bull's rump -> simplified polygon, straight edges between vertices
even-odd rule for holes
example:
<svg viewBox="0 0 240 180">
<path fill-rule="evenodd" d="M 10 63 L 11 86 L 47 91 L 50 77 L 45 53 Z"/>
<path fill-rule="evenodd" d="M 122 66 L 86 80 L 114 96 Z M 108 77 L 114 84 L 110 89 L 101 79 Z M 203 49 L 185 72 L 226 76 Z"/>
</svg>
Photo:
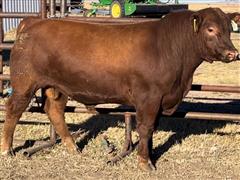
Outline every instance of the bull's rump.
<svg viewBox="0 0 240 180">
<path fill-rule="evenodd" d="M 28 37 L 21 46 L 24 46 L 24 56 L 26 63 L 30 63 L 32 68 L 37 74 L 41 82 L 41 86 L 53 86 L 60 89 L 73 98 L 86 103 L 121 102 L 126 100 L 126 92 L 124 92 L 131 84 L 132 78 L 140 78 L 146 75 L 146 67 L 154 67 L 154 61 L 156 58 L 156 24 L 152 22 L 127 25 L 109 25 L 91 24 L 76 22 L 56 20 L 45 20 L 35 24 L 25 32 L 21 33 Z M 34 57 L 30 56 L 34 53 Z M 15 46 L 19 46 L 17 43 Z M 149 74 L 149 77 L 153 76 Z"/>
</svg>

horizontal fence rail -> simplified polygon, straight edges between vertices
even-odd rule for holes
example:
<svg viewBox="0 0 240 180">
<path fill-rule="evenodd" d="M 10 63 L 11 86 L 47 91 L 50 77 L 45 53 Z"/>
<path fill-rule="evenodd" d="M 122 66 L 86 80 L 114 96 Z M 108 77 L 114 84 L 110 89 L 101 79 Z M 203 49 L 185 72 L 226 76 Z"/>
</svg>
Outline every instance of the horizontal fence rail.
<svg viewBox="0 0 240 180">
<path fill-rule="evenodd" d="M 13 46 L 13 43 L 4 43 L 0 44 L 0 49 L 11 50 Z"/>
<path fill-rule="evenodd" d="M 4 12 L 0 13 L 0 18 L 18 18 L 33 17 L 38 17 L 39 15 L 39 13 L 2 13 Z M 6 32 L 12 29 L 17 27 L 21 20 L 20 20 L 18 21 L 13 25 L 12 26 L 11 28 L 6 28 L 8 29 L 4 31 Z M 4 24 L 8 25 L 7 23 Z"/>
<path fill-rule="evenodd" d="M 193 84 L 191 90 L 196 91 L 204 91 L 219 92 L 237 93 L 240 93 L 240 86 L 228 86 L 212 85 L 207 85 Z"/>
</svg>

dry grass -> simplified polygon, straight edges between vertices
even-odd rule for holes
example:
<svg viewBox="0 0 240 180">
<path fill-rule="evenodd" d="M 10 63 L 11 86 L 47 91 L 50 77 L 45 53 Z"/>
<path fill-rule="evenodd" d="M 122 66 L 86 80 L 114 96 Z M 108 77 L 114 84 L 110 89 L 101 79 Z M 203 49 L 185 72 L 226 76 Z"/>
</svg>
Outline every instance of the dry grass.
<svg viewBox="0 0 240 180">
<path fill-rule="evenodd" d="M 15 28 L 6 33 L 4 37 L 4 41 L 14 41 L 16 38 L 16 29 Z"/>
<path fill-rule="evenodd" d="M 240 160 L 239 156 L 240 150 L 240 126 L 236 124 L 221 122 L 193 121 L 178 119 L 161 119 L 160 124 L 157 131 L 154 135 L 154 157 L 156 160 L 157 171 L 152 173 L 147 173 L 139 171 L 136 165 L 136 151 L 128 157 L 122 160 L 118 165 L 114 166 L 107 165 L 106 162 L 111 156 L 106 153 L 106 149 L 102 140 L 103 134 L 107 135 L 110 141 L 119 149 L 121 149 L 124 137 L 124 127 L 122 121 L 122 117 L 116 116 L 105 116 L 79 115 L 67 113 L 66 117 L 68 122 L 75 122 L 75 126 L 70 126 L 70 129 L 82 129 L 86 131 L 77 140 L 78 145 L 82 149 L 82 153 L 78 155 L 69 155 L 61 144 L 57 144 L 54 148 L 42 151 L 34 155 L 31 159 L 27 159 L 18 152 L 16 157 L 10 158 L 1 157 L 0 166 L 0 179 L 93 179 L 97 178 L 102 179 L 185 179 L 208 179 L 212 178 L 217 179 L 238 179 L 240 176 Z M 14 138 L 21 139 L 41 139 L 48 136 L 48 126 L 44 125 L 18 125 Z M 45 115 L 31 114 L 26 113 L 25 117 L 31 116 L 31 119 L 46 119 Z M 135 143 L 138 136 L 134 130 L 133 137 Z"/>
<path fill-rule="evenodd" d="M 69 129 L 72 131 L 80 129 L 85 130 L 76 141 L 82 152 L 76 155 L 69 155 L 61 144 L 57 144 L 53 148 L 44 150 L 37 153 L 29 159 L 22 156 L 20 151 L 15 157 L 10 158 L 0 157 L 0 179 L 107 179 L 212 179 L 240 179 L 240 127 L 238 123 L 216 122 L 178 119 L 174 118 L 163 118 L 159 120 L 159 125 L 154 136 L 154 158 L 157 168 L 155 172 L 149 173 L 141 172 L 137 167 L 136 154 L 136 150 L 129 156 L 124 159 L 115 166 L 106 165 L 106 161 L 112 156 L 108 154 L 103 142 L 103 135 L 106 135 L 113 144 L 120 150 L 123 144 L 124 138 L 124 128 L 123 117 L 119 116 L 110 116 L 104 115 L 94 116 L 90 114 L 82 114 L 66 113 L 66 120 L 69 124 Z M 216 63 L 212 64 L 204 63 L 200 66 L 195 74 L 194 79 L 194 83 L 211 84 L 223 84 L 240 85 L 239 79 L 240 71 L 240 62 L 230 64 Z M 221 105 L 216 101 L 190 99 L 184 104 L 196 109 L 202 108 L 212 111 L 219 111 L 223 112 L 229 110 L 239 114 L 239 109 L 234 107 L 235 104 L 239 104 L 240 95 L 215 93 L 202 93 L 197 92 L 189 94 L 190 96 L 220 98 L 225 99 L 231 98 L 236 100 L 228 100 L 220 101 L 226 105 Z M 15 134 L 15 139 L 30 139 L 37 140 L 49 137 L 49 126 L 42 124 L 29 124 L 27 125 L 18 125 Z M 38 121 L 47 121 L 47 115 L 36 113 L 24 113 L 21 121 L 29 120 Z M 240 50 L 239 39 L 239 35 L 234 34 L 234 43 Z M 138 141 L 135 129 L 133 133 L 134 142 Z M 4 113 L 0 112 L 0 119 L 3 119 Z M 0 124 L 0 133 L 2 130 L 2 124 Z M 191 102 L 195 102 L 195 104 L 188 104 Z M 4 72 L 8 72 L 7 67 Z M 14 147 L 18 146 L 15 142 Z"/>
<path fill-rule="evenodd" d="M 190 4 L 189 7 L 189 9 L 193 10 L 197 10 L 210 7 L 216 7 L 220 8 L 225 12 L 230 12 L 228 13 L 234 12 L 238 12 L 240 11 L 240 7 L 239 3 L 220 3 L 212 4 L 214 3 L 209 4 L 201 3 L 197 4 L 199 3 L 193 3 L 195 4 Z"/>
</svg>

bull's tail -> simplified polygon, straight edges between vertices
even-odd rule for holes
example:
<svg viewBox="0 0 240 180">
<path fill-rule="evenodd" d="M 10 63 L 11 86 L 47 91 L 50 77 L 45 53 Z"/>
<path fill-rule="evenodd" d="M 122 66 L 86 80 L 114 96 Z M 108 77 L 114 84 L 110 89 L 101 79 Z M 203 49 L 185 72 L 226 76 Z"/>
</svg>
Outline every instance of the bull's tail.
<svg viewBox="0 0 240 180">
<path fill-rule="evenodd" d="M 25 49 L 21 46 L 24 46 L 24 42 L 27 38 L 28 36 L 27 32 L 29 28 L 30 28 L 42 20 L 41 18 L 35 17 L 28 17 L 24 19 L 20 22 L 20 23 L 17 29 L 16 34 L 16 39 L 13 47 L 12 52 L 11 54 L 18 53 L 20 52 L 16 51 L 18 52 L 14 52 L 14 49 Z"/>
<path fill-rule="evenodd" d="M 41 21 L 42 19 L 38 17 L 26 17 L 28 18 L 24 18 L 20 23 L 17 29 L 17 35 L 21 33 L 22 32 L 26 31 L 28 28 Z"/>
</svg>

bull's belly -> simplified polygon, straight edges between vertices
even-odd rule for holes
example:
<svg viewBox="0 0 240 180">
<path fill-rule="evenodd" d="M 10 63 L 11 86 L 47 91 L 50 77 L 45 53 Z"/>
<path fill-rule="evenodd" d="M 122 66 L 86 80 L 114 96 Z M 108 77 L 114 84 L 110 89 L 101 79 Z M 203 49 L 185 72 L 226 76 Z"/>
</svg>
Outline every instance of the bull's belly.
<svg viewBox="0 0 240 180">
<path fill-rule="evenodd" d="M 113 88 L 118 86 L 113 84 L 108 86 L 104 85 L 104 83 L 99 85 L 99 84 L 89 82 L 87 83 L 79 77 L 75 78 L 79 81 L 73 82 L 69 82 L 68 80 L 68 84 L 64 82 L 58 83 L 57 88 L 58 89 L 72 99 L 81 103 L 88 105 L 108 103 L 121 103 L 125 104 L 126 100 L 123 93 L 120 88 Z"/>
<path fill-rule="evenodd" d="M 69 95 L 72 99 L 77 101 L 86 105 L 93 105 L 109 103 L 114 103 L 125 104 L 126 102 L 123 97 L 122 97 L 118 95 L 109 95 L 103 94 L 89 93 L 89 94 L 77 92 L 78 93 L 72 93 Z"/>
</svg>

